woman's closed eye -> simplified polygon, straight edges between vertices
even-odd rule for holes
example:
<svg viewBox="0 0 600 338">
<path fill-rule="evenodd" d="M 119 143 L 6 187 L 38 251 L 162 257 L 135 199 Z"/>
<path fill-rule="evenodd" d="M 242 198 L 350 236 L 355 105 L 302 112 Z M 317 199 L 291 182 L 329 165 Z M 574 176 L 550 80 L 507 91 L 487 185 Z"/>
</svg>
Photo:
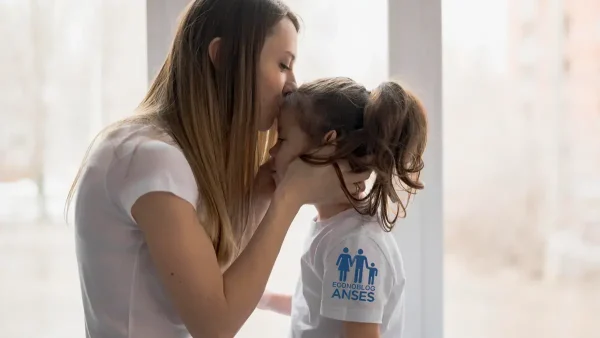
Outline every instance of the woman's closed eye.
<svg viewBox="0 0 600 338">
<path fill-rule="evenodd" d="M 291 70 L 291 67 L 284 63 L 280 63 L 280 65 L 279 66 L 282 71 L 287 71 Z"/>
</svg>

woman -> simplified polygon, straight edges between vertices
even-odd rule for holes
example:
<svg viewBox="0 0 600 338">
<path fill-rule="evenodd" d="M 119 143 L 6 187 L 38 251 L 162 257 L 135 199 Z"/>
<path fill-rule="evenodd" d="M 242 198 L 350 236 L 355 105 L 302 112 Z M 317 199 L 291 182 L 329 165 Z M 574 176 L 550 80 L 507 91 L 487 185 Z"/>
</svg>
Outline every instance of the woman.
<svg viewBox="0 0 600 338">
<path fill-rule="evenodd" d="M 313 167 L 298 161 L 293 163 L 281 183 L 275 189 L 268 163 L 261 166 L 274 139 L 273 127 L 283 96 L 295 88 L 293 71 L 298 25 L 297 17 L 281 2 L 273 0 L 198 0 L 191 3 L 181 20 L 170 53 L 140 107 L 140 114 L 110 127 L 93 147 L 73 186 L 70 199 L 76 189 L 75 218 L 77 253 L 88 337 L 144 337 L 232 337 L 247 319 L 259 301 L 289 226 L 300 207 L 308 203 L 322 203 L 345 198 L 334 170 L 330 166 Z M 348 190 L 362 191 L 369 174 L 353 174 L 343 168 Z"/>
</svg>

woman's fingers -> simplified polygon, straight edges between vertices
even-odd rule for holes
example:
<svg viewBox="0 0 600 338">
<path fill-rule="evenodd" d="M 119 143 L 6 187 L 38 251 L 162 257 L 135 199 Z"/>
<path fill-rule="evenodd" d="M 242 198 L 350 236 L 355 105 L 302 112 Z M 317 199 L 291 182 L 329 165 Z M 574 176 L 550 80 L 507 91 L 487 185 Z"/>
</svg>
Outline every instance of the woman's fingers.
<svg viewBox="0 0 600 338">
<path fill-rule="evenodd" d="M 350 167 L 346 161 L 339 161 L 338 165 L 343 176 L 346 188 L 350 194 L 354 195 L 358 195 L 366 190 L 366 182 L 370 177 L 372 173 L 371 171 L 368 171 L 356 173 L 351 171 Z"/>
<path fill-rule="evenodd" d="M 350 167 L 346 161 L 339 161 L 338 165 L 342 174 L 344 178 L 345 182 L 352 183 L 358 183 L 366 181 L 371 177 L 372 171 L 357 172 L 353 172 Z"/>
<path fill-rule="evenodd" d="M 346 183 L 346 188 L 351 195 L 357 196 L 359 195 L 366 190 L 366 184 L 363 180 L 363 182 L 355 183 Z"/>
<path fill-rule="evenodd" d="M 365 184 L 364 183 L 371 177 L 373 171 L 365 171 L 367 172 L 353 173 L 348 173 L 343 176 L 347 177 L 347 179 L 346 179 L 348 182 Z"/>
</svg>

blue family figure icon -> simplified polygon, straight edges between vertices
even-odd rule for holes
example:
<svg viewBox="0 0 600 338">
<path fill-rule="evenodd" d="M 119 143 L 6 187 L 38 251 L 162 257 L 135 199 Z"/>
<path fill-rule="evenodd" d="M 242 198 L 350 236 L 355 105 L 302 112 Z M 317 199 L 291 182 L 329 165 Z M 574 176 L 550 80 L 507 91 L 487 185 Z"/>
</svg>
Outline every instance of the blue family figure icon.
<svg viewBox="0 0 600 338">
<path fill-rule="evenodd" d="M 358 253 L 358 254 L 354 256 L 353 261 L 353 262 L 355 266 L 354 283 L 358 283 L 360 284 L 362 283 L 363 273 L 363 267 L 367 267 L 368 269 L 368 264 L 367 257 L 363 255 L 363 250 L 359 248 Z"/>
<path fill-rule="evenodd" d="M 371 263 L 371 265 L 372 266 L 368 267 L 369 271 L 368 283 L 369 285 L 373 285 L 375 280 L 375 278 L 378 274 L 378 270 L 375 266 L 375 263 Z"/>
<path fill-rule="evenodd" d="M 348 272 L 352 266 L 352 257 L 349 253 L 348 255 L 349 250 L 347 247 L 343 249 L 343 253 L 339 255 L 336 264 L 340 273 L 339 277 L 339 281 L 344 282 L 346 281 Z"/>
</svg>

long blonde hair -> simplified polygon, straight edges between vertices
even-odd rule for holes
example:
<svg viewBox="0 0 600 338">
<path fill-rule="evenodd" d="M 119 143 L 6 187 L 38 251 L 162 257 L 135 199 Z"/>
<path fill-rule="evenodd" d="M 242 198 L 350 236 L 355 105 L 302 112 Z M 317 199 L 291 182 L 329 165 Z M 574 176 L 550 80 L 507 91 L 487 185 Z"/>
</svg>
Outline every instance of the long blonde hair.
<svg viewBox="0 0 600 338">
<path fill-rule="evenodd" d="M 138 123 L 155 126 L 170 136 L 182 150 L 195 176 L 202 202 L 199 216 L 206 231 L 212 242 L 221 266 L 227 266 L 237 254 L 251 217 L 252 183 L 260 165 L 266 161 L 269 149 L 275 141 L 275 130 L 258 132 L 257 121 L 260 108 L 257 81 L 259 57 L 266 38 L 274 26 L 282 19 L 287 17 L 299 28 L 297 17 L 279 0 L 197 0 L 188 6 L 181 19 L 169 54 L 139 107 L 141 114 L 119 122 L 108 128 L 129 123 Z M 208 50 L 209 43 L 218 36 L 222 39 L 215 60 L 211 61 Z M 81 171 L 81 167 L 67 197 L 67 208 L 75 193 Z"/>
</svg>

